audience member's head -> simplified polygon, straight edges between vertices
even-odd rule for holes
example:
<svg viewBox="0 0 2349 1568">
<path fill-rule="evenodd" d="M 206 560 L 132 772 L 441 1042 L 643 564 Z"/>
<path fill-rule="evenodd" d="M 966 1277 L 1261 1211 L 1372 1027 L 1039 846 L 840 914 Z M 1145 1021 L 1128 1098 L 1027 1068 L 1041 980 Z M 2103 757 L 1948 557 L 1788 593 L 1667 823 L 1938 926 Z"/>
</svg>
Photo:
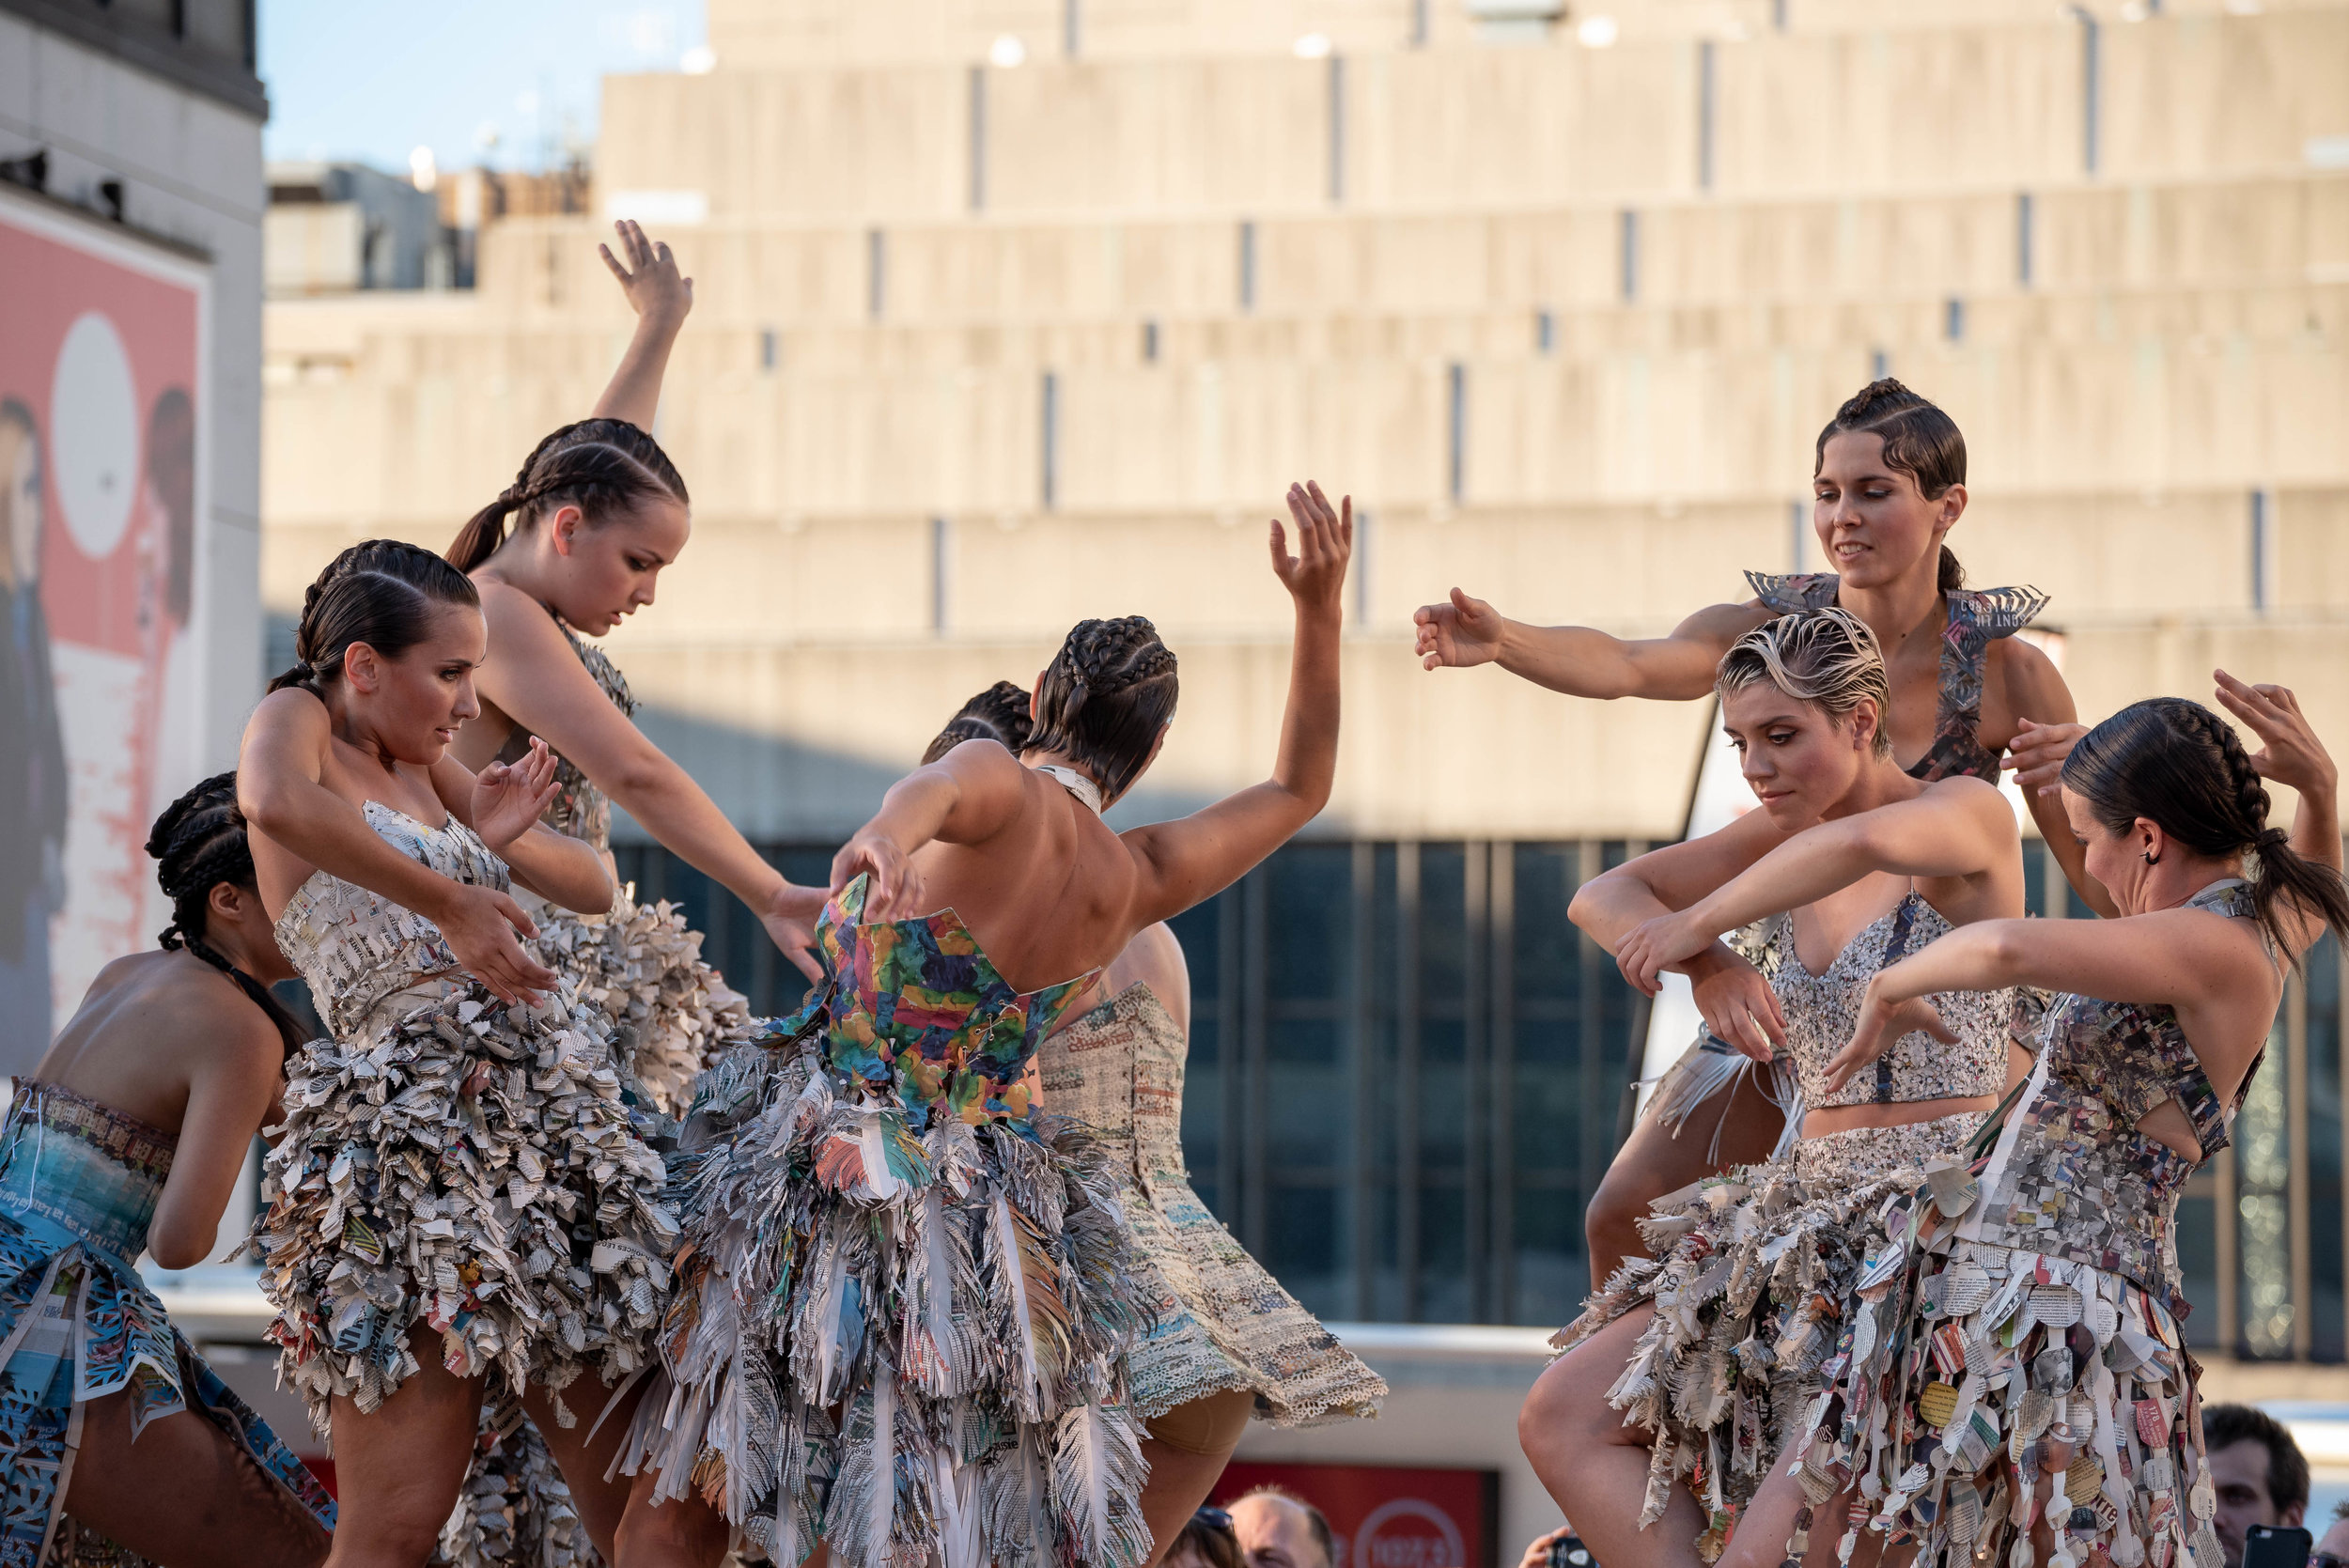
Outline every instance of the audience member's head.
<svg viewBox="0 0 2349 1568">
<path fill-rule="evenodd" d="M 1334 1568 L 1334 1547 L 1329 1525 L 1319 1511 L 1293 1494 L 1275 1486 L 1259 1486 L 1229 1506 L 1233 1528 L 1249 1568 Z"/>
<path fill-rule="evenodd" d="M 2254 1525 L 2292 1527 L 2301 1524 L 2310 1494 L 2310 1465 L 2285 1427 L 2267 1413 L 2241 1404 L 2217 1404 L 2203 1407 L 2205 1447 L 2217 1497 L 2215 1527 L 2228 1568 L 2241 1568 L 2248 1530 Z"/>
<path fill-rule="evenodd" d="M 1162 1568 L 1247 1568 L 1247 1561 L 1234 1530 L 1232 1516 L 1227 1511 L 1205 1506 L 1196 1511 L 1178 1534 L 1162 1560 Z"/>
<path fill-rule="evenodd" d="M 2329 1527 L 2315 1543 L 2310 1560 L 2310 1568 L 2349 1568 L 2349 1498 L 2335 1504 Z"/>
</svg>

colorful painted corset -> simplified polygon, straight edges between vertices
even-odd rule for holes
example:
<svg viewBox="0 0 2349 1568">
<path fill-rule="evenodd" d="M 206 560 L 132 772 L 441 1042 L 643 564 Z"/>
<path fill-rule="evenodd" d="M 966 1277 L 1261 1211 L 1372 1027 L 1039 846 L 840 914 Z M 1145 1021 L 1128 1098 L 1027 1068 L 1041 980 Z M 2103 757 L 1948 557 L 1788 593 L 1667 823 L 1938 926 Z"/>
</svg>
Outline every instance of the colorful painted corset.
<svg viewBox="0 0 2349 1568">
<path fill-rule="evenodd" d="M 140 1255 L 172 1161 L 177 1137 L 55 1085 L 24 1079 L 0 1133 L 0 1212 L 21 1220 L 46 1221 L 127 1264 Z"/>
<path fill-rule="evenodd" d="M 1968 773 L 1995 784 L 1999 779 L 1999 753 L 1984 745 L 1978 737 L 1988 644 L 2027 626 L 2047 603 L 2047 596 L 2032 587 L 2006 587 L 1985 590 L 1952 590 L 1945 594 L 1948 609 L 1938 663 L 1937 706 L 1934 739 L 1920 761 L 1906 771 L 1927 782 Z M 1765 607 L 1784 613 L 1836 605 L 1841 582 L 1834 573 L 1778 575 L 1749 571 L 1744 575 Z"/>
<path fill-rule="evenodd" d="M 2256 1057 L 2232 1102 L 2222 1105 L 2170 1008 L 2061 995 L 2047 1014 L 2036 1069 L 2020 1111 L 2010 1120 L 1983 1173 L 1983 1196 L 1957 1233 L 1961 1238 L 2072 1259 L 2118 1274 L 2165 1301 L 2175 1318 L 2186 1315 L 2175 1248 L 2174 1215 L 2179 1190 L 2200 1164 L 2138 1130 L 2140 1118 L 2173 1097 L 2190 1119 L 2204 1160 L 2229 1143 L 2229 1124 L 2260 1068 Z M 2199 892 L 2187 905 L 2246 919 L 2252 908 L 2247 886 L 2232 878 Z"/>
<path fill-rule="evenodd" d="M 1805 1108 L 1900 1103 L 1999 1094 L 2007 1085 L 2007 1025 L 2015 1010 L 2012 991 L 1936 994 L 1931 1001 L 1960 1043 L 1946 1047 L 1920 1030 L 1903 1036 L 1866 1071 L 1831 1093 L 1826 1086 L 1826 1064 L 1849 1043 L 1870 981 L 1875 974 L 1951 931 L 1951 925 L 1913 890 L 1893 908 L 1859 930 L 1819 975 L 1811 974 L 1797 955 L 1792 913 L 1780 913 L 1762 924 L 1760 940 L 1750 945 L 1750 955 L 1781 999 L 1794 1063 Z"/>
<path fill-rule="evenodd" d="M 278 946 L 308 984 L 324 1020 L 335 1039 L 348 1043 L 374 1033 L 426 1001 L 436 1000 L 452 981 L 461 982 L 458 960 L 433 922 L 380 895 L 321 871 L 313 874 L 291 897 L 273 927 Z M 509 886 L 507 866 L 468 828 L 452 818 L 436 830 L 393 808 L 369 800 L 362 808 L 368 825 L 393 846 L 440 874 L 462 882 L 506 892 Z"/>
<path fill-rule="evenodd" d="M 894 1086 L 911 1130 L 920 1134 L 939 1112 L 973 1124 L 1004 1121 L 1024 1131 L 1030 1112 L 1030 1095 L 1021 1079 L 1047 1033 L 1098 970 L 1032 992 L 1020 992 L 1003 977 L 954 909 L 896 922 L 861 923 L 870 878 L 859 877 L 826 905 L 817 937 L 829 978 L 801 1011 L 768 1027 L 768 1038 L 794 1038 L 821 1028 L 831 1067 L 876 1093 Z"/>
<path fill-rule="evenodd" d="M 584 840 L 601 852 L 610 849 L 611 800 L 560 752 L 554 753 L 556 792 L 539 820 L 554 831 Z M 583 642 L 558 616 L 555 624 L 592 679 L 623 715 L 632 717 L 637 706 L 624 675 L 604 651 Z M 508 764 L 520 761 L 527 753 L 534 735 L 517 722 L 495 759 Z"/>
</svg>

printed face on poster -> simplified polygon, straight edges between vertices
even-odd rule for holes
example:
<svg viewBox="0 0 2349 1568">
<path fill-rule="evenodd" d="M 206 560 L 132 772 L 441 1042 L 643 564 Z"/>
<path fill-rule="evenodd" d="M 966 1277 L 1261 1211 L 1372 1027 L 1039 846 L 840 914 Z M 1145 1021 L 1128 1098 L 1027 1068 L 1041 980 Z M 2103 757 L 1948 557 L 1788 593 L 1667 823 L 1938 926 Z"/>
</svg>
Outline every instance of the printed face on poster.
<svg viewBox="0 0 2349 1568">
<path fill-rule="evenodd" d="M 168 917 L 143 848 L 154 815 L 194 779 L 202 758 L 202 645 L 208 489 L 203 439 L 209 274 L 203 265 L 11 195 L 0 205 L 0 1072 L 28 1072 L 104 962 L 149 944 Z"/>
</svg>

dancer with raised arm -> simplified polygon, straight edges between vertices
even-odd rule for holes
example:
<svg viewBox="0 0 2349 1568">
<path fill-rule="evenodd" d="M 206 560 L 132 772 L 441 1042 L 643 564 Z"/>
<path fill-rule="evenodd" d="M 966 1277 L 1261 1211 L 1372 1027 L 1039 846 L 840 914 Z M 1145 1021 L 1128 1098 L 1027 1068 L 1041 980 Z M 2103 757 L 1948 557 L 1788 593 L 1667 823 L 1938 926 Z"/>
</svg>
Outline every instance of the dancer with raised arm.
<svg viewBox="0 0 2349 1568">
<path fill-rule="evenodd" d="M 477 713 L 473 679 L 487 636 L 474 585 L 443 559 L 411 545 L 375 539 L 343 551 L 309 590 L 296 634 L 297 666 L 276 678 L 247 726 L 239 779 L 264 906 L 275 911 L 276 941 L 308 983 L 332 1037 L 310 1043 L 290 1063 L 283 1135 L 267 1164 L 257 1246 L 285 1378 L 303 1393 L 337 1455 L 342 1522 L 331 1563 L 424 1563 L 459 1494 L 484 1398 L 520 1402 L 545 1434 L 599 1549 L 608 1550 L 623 1496 L 605 1480 L 614 1422 L 594 1442 L 592 1421 L 644 1367 L 675 1234 L 660 1157 L 638 1137 L 613 1070 L 605 1019 L 519 945 L 535 928 L 506 890 L 509 880 L 572 910 L 608 909 L 613 881 L 595 848 L 537 823 L 557 783 L 544 746 L 474 775 L 446 753 L 459 726 Z"/>
<path fill-rule="evenodd" d="M 2024 912 L 2023 863 L 2013 812 L 1996 787 L 1971 776 L 1922 783 L 1896 765 L 1884 735 L 1885 668 L 1867 627 L 1843 611 L 1821 608 L 1777 618 L 1738 640 L 1718 675 L 1722 719 L 1762 807 L 1709 836 L 1639 857 L 1579 890 L 1571 917 L 1614 953 L 1625 976 L 1652 994 L 1660 971 L 1718 951 L 1721 935 L 1750 926 L 1772 996 L 1748 1004 L 1774 1009 L 1799 1093 L 1780 1155 L 1658 1203 L 1648 1233 L 1668 1250 L 1626 1264 L 1557 1341 L 1568 1351 L 1541 1377 L 1520 1415 L 1521 1440 L 1534 1469 L 1601 1562 L 1631 1564 L 1648 1545 L 1641 1528 L 1673 1510 L 1671 1529 L 1700 1512 L 1703 1556 L 1714 1556 L 1802 1407 L 1838 1327 L 1833 1305 L 1856 1271 L 1871 1191 L 1963 1146 L 2027 1059 L 2008 1043 L 2011 993 L 1964 991 L 1911 1005 L 1897 1021 L 1898 1048 L 1862 1081 L 1828 1083 L 1828 1063 L 1844 1047 L 1871 976 L 1953 927 Z"/>
<path fill-rule="evenodd" d="M 1418 649 L 1427 669 L 1491 663 L 1568 696 L 1690 701 L 1709 694 L 1719 661 L 1735 641 L 1777 614 L 1837 604 L 1867 624 L 1884 653 L 1891 700 L 1886 729 L 1905 769 L 1926 782 L 1965 773 L 1996 784 L 2002 752 L 2010 755 L 2040 828 L 2079 895 L 2101 913 L 2112 904 L 2083 869 L 2052 793 L 2054 767 L 2079 732 L 2070 691 L 2046 654 L 2013 636 L 2044 608 L 2046 596 L 2029 587 L 1969 590 L 1946 537 L 1967 510 L 1967 454 L 1963 436 L 1946 412 L 1895 380 L 1878 380 L 1847 400 L 1820 433 L 1814 451 L 1812 527 L 1832 572 L 1787 576 L 1747 572 L 1755 598 L 1701 609 L 1663 639 L 1626 640 L 1589 628 L 1524 626 L 1455 587 L 1449 600 L 1417 611 Z M 1585 1219 L 1595 1285 L 1643 1249 L 1638 1228 L 1654 1199 L 1722 1168 L 1765 1157 L 1781 1131 L 1783 1082 L 1754 1064 L 1779 1044 L 1771 1017 L 1709 1005 L 1751 991 L 1751 981 L 1698 987 L 1707 1032 L 1669 1073 L 1592 1201 Z"/>
<path fill-rule="evenodd" d="M 108 963 L 31 1077 L 18 1081 L 0 1139 L 0 1418 L 7 1506 L 0 1514 L 0 1566 L 113 1561 L 116 1547 L 188 1568 L 305 1568 L 325 1559 L 335 1508 L 312 1475 L 219 1379 L 175 1326 L 134 1265 L 143 1250 L 163 1268 L 190 1268 L 209 1256 L 254 1136 L 274 1118 L 286 1061 L 303 1043 L 299 1028 L 265 987 L 294 973 L 278 951 L 259 896 L 231 773 L 198 784 L 161 814 L 147 846 L 174 913 L 157 950 Z"/>
<path fill-rule="evenodd" d="M 1876 975 L 1830 1081 L 1863 1079 L 1916 999 L 1957 988 L 2033 985 L 2057 990 L 2031 1078 L 1984 1162 L 1941 1164 L 1887 1202 L 1818 1396 L 1786 1463 L 1775 1466 L 1730 1550 L 1737 1568 L 1765 1568 L 1782 1558 L 1850 1561 L 1861 1539 L 1914 1542 L 1920 1568 L 1984 1563 L 2224 1568 L 2192 1359 L 2186 1347 L 2174 1209 L 2186 1181 L 2220 1148 L 2263 1056 L 2287 971 L 2326 928 L 2349 929 L 2334 767 L 2286 688 L 2248 685 L 2219 672 L 2217 699 L 2264 742 L 2254 756 L 2220 715 L 2183 698 L 2140 701 L 2086 733 L 2061 767 L 2062 800 L 2088 869 L 2117 899 L 2122 919 L 1985 923 L 1953 933 Z M 2294 785 L 2301 800 L 2291 833 L 2267 826 L 2266 777 Z"/>
<path fill-rule="evenodd" d="M 1080 1125 L 1037 1106 L 1028 1069 L 1050 1028 L 1137 934 L 1226 887 L 1308 823 L 1328 800 L 1336 758 L 1342 588 L 1352 537 L 1352 510 L 1302 485 L 1288 492 L 1298 554 L 1271 524 L 1272 567 L 1296 605 L 1290 691 L 1272 777 L 1188 817 L 1114 834 L 1098 816 L 1154 760 L 1176 705 L 1175 659 L 1141 617 L 1081 623 L 1038 679 L 1025 752 L 973 738 L 899 782 L 833 862 L 834 893 L 817 931 L 831 978 L 807 1007 L 706 1075 L 677 1168 L 685 1230 L 677 1294 L 661 1342 L 665 1374 L 640 1405 L 629 1459 L 641 1472 L 622 1539 L 630 1565 L 716 1562 L 736 1525 L 779 1563 L 797 1564 L 823 1547 L 855 1568 L 937 1558 L 948 1568 L 1072 1561 L 1131 1568 L 1151 1556 L 1138 1435 L 1120 1373 L 1140 1304 L 1108 1151 Z"/>
</svg>

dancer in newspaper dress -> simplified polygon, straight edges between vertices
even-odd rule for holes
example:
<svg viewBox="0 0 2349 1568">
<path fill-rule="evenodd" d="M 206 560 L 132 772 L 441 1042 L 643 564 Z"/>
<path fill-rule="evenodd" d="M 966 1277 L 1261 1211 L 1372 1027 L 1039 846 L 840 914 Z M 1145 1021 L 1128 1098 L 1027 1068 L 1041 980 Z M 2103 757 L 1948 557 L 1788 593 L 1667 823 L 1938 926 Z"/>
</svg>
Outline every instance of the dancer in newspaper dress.
<svg viewBox="0 0 2349 1568">
<path fill-rule="evenodd" d="M 199 783 L 161 814 L 147 846 L 174 915 L 157 951 L 118 959 L 105 967 L 31 1078 L 18 1081 L 0 1141 L 0 1568 L 132 1562 L 149 1557 L 187 1565 L 313 1565 L 325 1558 L 334 1506 L 308 1471 L 202 1360 L 141 1278 L 133 1262 L 144 1250 L 164 1268 L 191 1267 L 210 1256 L 254 1135 L 273 1118 L 285 1063 L 303 1036 L 265 986 L 293 975 L 271 936 L 236 800 L 233 773 Z"/>
<path fill-rule="evenodd" d="M 1255 1263 L 1191 1189 L 1179 1139 L 1191 990 L 1183 952 L 1171 928 L 1160 923 L 1136 936 L 1085 999 L 1095 1003 L 1048 1036 L 1035 1060 L 1044 1104 L 1084 1124 L 1109 1153 L 1147 1321 L 1128 1358 L 1129 1401 L 1145 1432 L 1141 1448 L 1149 1476 L 1140 1503 L 1157 1552 L 1164 1552 L 1214 1486 L 1252 1414 L 1286 1427 L 1374 1415 L 1387 1387 Z M 967 703 L 925 753 L 926 766 L 970 738 L 991 738 L 1016 753 L 1025 750 L 1030 728 L 1027 692 L 1000 681 Z"/>
<path fill-rule="evenodd" d="M 676 1234 L 660 1157 L 643 1141 L 622 1095 L 604 1017 L 519 945 L 534 927 L 507 893 L 509 873 L 544 899 L 577 910 L 610 908 L 612 880 L 594 848 L 537 823 L 556 784 L 545 748 L 474 776 L 446 753 L 457 728 L 477 712 L 471 683 L 487 640 L 474 585 L 438 555 L 380 539 L 346 550 L 310 589 L 297 630 L 298 665 L 278 678 L 248 725 L 239 780 L 264 901 L 276 909 L 276 940 L 310 986 L 332 1037 L 310 1043 L 290 1063 L 282 1138 L 268 1160 L 256 1241 L 285 1380 L 303 1394 L 336 1454 L 343 1524 L 331 1561 L 420 1563 L 432 1552 L 470 1460 L 482 1401 L 520 1402 L 546 1435 L 600 1549 L 617 1523 L 622 1487 L 602 1478 L 617 1435 L 591 1423 L 646 1365 Z"/>
<path fill-rule="evenodd" d="M 2046 596 L 2027 586 L 1970 591 L 1946 537 L 1968 505 L 1966 442 L 1949 414 L 1895 380 L 1881 380 L 1846 400 L 1821 432 L 1814 450 L 1813 529 L 1831 572 L 1782 577 L 1749 571 L 1753 599 L 1699 610 L 1664 640 L 1625 641 L 1590 628 L 1525 626 L 1461 592 L 1418 611 L 1419 650 L 1428 669 L 1490 662 L 1569 696 L 1690 700 L 1709 695 L 1718 661 L 1734 642 L 1771 616 L 1836 604 L 1866 622 L 1885 652 L 1893 704 L 1888 729 L 1906 770 L 1925 782 L 1965 774 L 1997 783 L 2001 752 L 2009 753 L 2035 818 L 2082 898 L 2102 913 L 2111 903 L 2083 872 L 2053 796 L 2055 768 L 2078 730 L 2073 699 L 2052 660 L 2015 634 L 2044 608 Z M 1689 973 L 1706 1031 L 1671 1070 L 1611 1165 L 1585 1217 L 1595 1287 L 1644 1246 L 1638 1229 L 1656 1198 L 1728 1166 L 1764 1158 L 1781 1133 L 1793 1080 L 1755 1064 L 1783 1044 L 1767 987 L 1733 941 Z"/>
<path fill-rule="evenodd" d="M 1272 565 L 1297 608 L 1290 691 L 1273 776 L 1191 816 L 1114 834 L 1097 814 L 1134 784 L 1162 745 L 1176 699 L 1175 659 L 1143 618 L 1081 623 L 1039 678 L 1025 753 L 973 738 L 901 781 L 834 861 L 835 893 L 817 929 L 831 977 L 807 1007 L 706 1075 L 676 1168 L 685 1230 L 678 1290 L 661 1343 L 664 1374 L 640 1405 L 628 1457 L 640 1475 L 625 1537 L 637 1562 L 714 1563 L 735 1525 L 780 1563 L 799 1564 L 821 1545 L 850 1568 L 941 1559 L 946 1568 L 1066 1562 L 1134 1568 L 1153 1552 L 1139 1503 L 1145 1477 L 1123 1364 L 1141 1312 L 1109 1152 L 1080 1123 L 1039 1110 L 1027 1070 L 1052 1024 L 1137 933 L 1227 886 L 1307 823 L 1328 799 L 1336 758 L 1340 607 L 1353 520 L 1313 487 L 1291 488 L 1298 554 L 1277 520 L 1270 528 Z"/>
<path fill-rule="evenodd" d="M 2179 1188 L 2219 1148 L 2263 1053 L 2286 972 L 2324 929 L 2348 926 L 2334 768 L 2286 689 L 2245 685 L 2220 673 L 2218 698 L 2266 743 L 2253 758 L 2222 717 L 2183 698 L 2139 702 L 2088 732 L 2062 767 L 2063 800 L 2091 871 L 2113 894 L 2123 915 L 2105 922 L 1985 923 L 1952 934 L 1875 977 L 1836 1078 L 1869 1072 L 1897 1015 L 1920 997 L 1957 987 L 2030 984 L 2056 989 L 2033 1075 L 1985 1160 L 1937 1165 L 1886 1202 L 1820 1393 L 1787 1462 L 1776 1467 L 1732 1549 L 1740 1568 L 1763 1568 L 1777 1558 L 1851 1560 L 1859 1547 L 1912 1547 L 1921 1568 L 1983 1563 L 2223 1568 L 2192 1357 L 2186 1352 L 2174 1219 Z M 2268 827 L 2264 774 L 2301 791 L 2292 833 Z"/>
<path fill-rule="evenodd" d="M 1837 1327 L 1834 1304 L 1857 1268 L 1872 1190 L 1964 1145 L 2025 1061 L 2008 1043 L 2011 994 L 1959 992 L 1910 1009 L 1895 1049 L 1864 1082 L 1828 1086 L 1827 1064 L 1846 1045 L 1869 977 L 1958 924 L 2023 913 L 2023 864 L 2013 813 L 1997 788 L 1972 777 L 1921 784 L 1897 766 L 1882 735 L 1886 675 L 1866 626 L 1839 609 L 1798 611 L 1747 634 L 1721 662 L 1721 713 L 1762 808 L 1712 835 L 1630 861 L 1579 892 L 1571 915 L 1614 954 L 1626 978 L 1652 993 L 1660 971 L 1750 922 L 1781 1009 L 1789 1059 L 1808 1108 L 1777 1156 L 1659 1202 L 1648 1231 L 1660 1254 L 1627 1262 L 1557 1341 L 1568 1352 L 1541 1378 L 1521 1414 L 1521 1437 L 1534 1468 L 1602 1561 L 1631 1561 L 1644 1526 L 1693 1497 L 1704 1516 L 1700 1554 L 1711 1560 L 1813 1391 Z"/>
</svg>

